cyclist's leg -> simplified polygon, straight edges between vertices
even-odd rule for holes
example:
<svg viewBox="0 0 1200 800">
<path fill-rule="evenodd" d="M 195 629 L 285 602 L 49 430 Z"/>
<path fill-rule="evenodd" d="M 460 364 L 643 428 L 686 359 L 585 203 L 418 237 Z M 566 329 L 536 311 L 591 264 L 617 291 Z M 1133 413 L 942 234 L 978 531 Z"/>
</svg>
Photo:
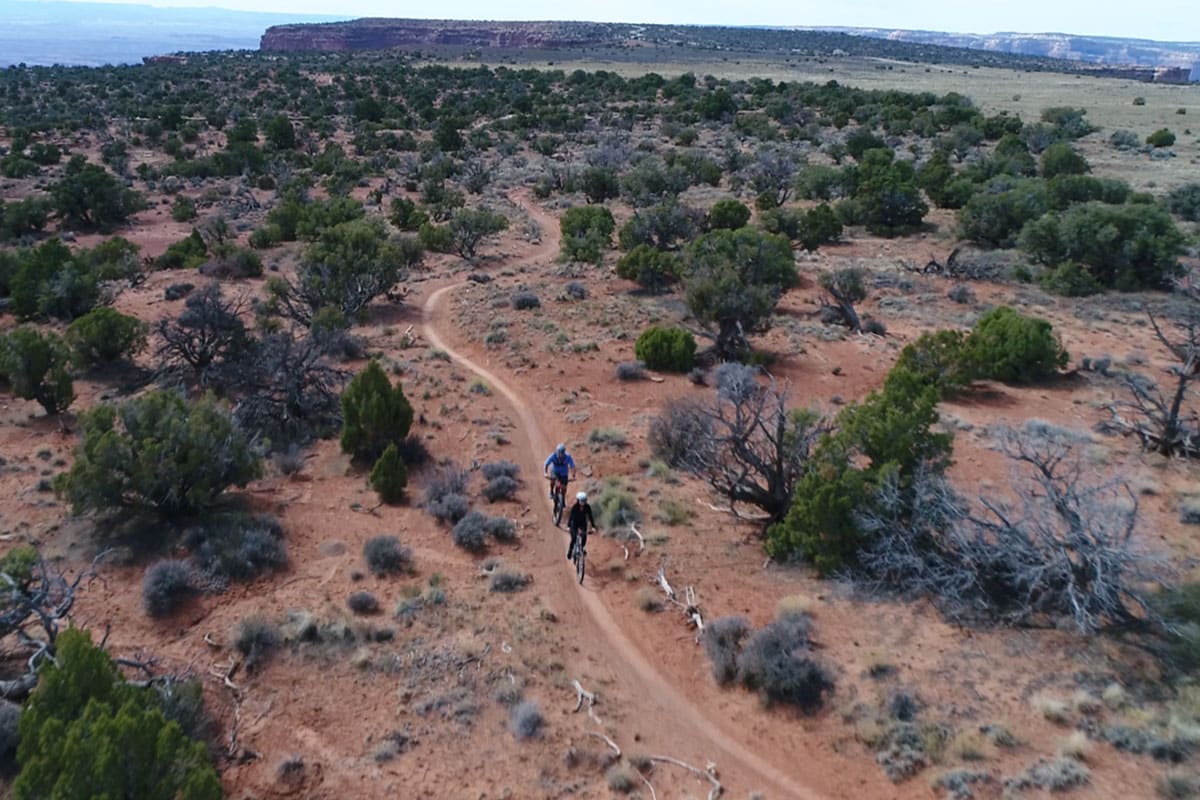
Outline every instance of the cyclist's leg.
<svg viewBox="0 0 1200 800">
<path fill-rule="evenodd" d="M 569 528 L 570 538 L 567 554 L 567 559 L 569 562 L 572 558 L 576 544 L 578 530 L 573 526 Z"/>
</svg>

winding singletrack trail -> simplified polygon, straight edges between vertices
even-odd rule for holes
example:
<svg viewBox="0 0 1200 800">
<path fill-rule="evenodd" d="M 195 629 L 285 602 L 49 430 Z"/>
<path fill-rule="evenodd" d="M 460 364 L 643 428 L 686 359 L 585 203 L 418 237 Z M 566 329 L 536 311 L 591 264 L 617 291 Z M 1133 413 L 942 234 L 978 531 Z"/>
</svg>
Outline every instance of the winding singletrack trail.
<svg viewBox="0 0 1200 800">
<path fill-rule="evenodd" d="M 749 790 L 762 791 L 772 798 L 814 799 L 820 796 L 795 776 L 769 762 L 746 743 L 728 735 L 720 719 L 712 718 L 686 697 L 682 689 L 667 679 L 625 633 L 594 589 L 595 583 L 580 586 L 564 560 L 566 537 L 550 523 L 549 501 L 542 492 L 540 476 L 543 455 L 552 447 L 530 404 L 501 377 L 447 344 L 438 331 L 448 325 L 446 300 L 463 282 L 438 288 L 426 299 L 422 312 L 422 334 L 430 345 L 447 353 L 453 361 L 484 379 L 510 405 L 525 441 L 517 441 L 520 467 L 528 475 L 539 477 L 530 490 L 542 498 L 545 513 L 535 535 L 526 537 L 528 566 L 536 571 L 539 585 L 548 586 L 548 595 L 563 613 L 564 622 L 572 627 L 581 655 L 608 673 L 608 677 L 636 710 L 636 729 L 646 746 L 656 752 L 678 756 L 702 768 L 707 760 L 716 763 L 728 796 L 744 796 Z M 558 221 L 518 193 L 511 198 L 542 226 L 543 238 L 521 260 L 551 257 L 558 252 Z"/>
</svg>

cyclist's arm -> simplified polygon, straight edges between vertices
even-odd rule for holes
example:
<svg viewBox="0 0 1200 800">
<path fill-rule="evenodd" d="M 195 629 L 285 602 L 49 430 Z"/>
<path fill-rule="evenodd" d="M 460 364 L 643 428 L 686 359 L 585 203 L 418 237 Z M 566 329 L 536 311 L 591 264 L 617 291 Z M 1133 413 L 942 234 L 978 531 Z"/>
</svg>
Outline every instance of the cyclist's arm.
<svg viewBox="0 0 1200 800">
<path fill-rule="evenodd" d="M 596 530 L 596 525 L 593 514 L 590 504 L 586 508 L 586 516 L 592 530 Z M 585 531 L 587 530 L 586 524 L 584 527 Z"/>
</svg>

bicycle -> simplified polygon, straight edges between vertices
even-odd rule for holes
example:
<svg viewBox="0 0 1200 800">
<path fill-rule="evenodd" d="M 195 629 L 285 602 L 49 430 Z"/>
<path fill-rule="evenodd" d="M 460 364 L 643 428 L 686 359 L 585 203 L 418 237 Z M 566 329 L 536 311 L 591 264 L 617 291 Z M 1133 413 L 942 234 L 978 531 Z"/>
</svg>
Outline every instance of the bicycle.
<svg viewBox="0 0 1200 800">
<path fill-rule="evenodd" d="M 584 544 L 586 533 L 581 531 L 577 535 L 575 544 L 571 547 L 572 553 L 572 559 L 580 584 L 583 584 L 585 573 L 586 551 Z"/>
<path fill-rule="evenodd" d="M 553 501 L 553 520 L 556 527 L 560 526 L 562 516 L 565 509 L 565 496 L 567 480 L 561 480 L 555 475 L 546 476 L 551 482 L 551 494 Z"/>
</svg>

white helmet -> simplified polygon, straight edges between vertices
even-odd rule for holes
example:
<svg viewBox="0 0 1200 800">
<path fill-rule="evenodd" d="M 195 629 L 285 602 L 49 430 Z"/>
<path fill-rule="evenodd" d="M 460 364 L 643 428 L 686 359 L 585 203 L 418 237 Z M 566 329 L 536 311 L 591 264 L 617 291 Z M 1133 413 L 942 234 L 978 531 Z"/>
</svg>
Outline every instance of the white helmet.
<svg viewBox="0 0 1200 800">
<path fill-rule="evenodd" d="M 576 499 L 579 501 L 587 501 L 587 492 L 581 491 L 576 494 Z"/>
</svg>

